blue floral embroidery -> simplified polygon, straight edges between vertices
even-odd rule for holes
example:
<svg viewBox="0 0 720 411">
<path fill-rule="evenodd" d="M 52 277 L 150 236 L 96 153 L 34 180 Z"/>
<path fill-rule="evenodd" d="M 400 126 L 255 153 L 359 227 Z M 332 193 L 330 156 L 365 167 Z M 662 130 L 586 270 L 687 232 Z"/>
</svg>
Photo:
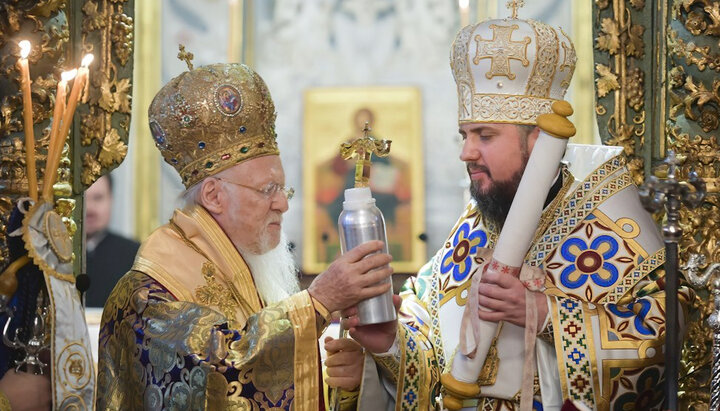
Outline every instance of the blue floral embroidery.
<svg viewBox="0 0 720 411">
<path fill-rule="evenodd" d="M 642 299 L 638 299 L 626 306 L 619 306 L 615 304 L 608 304 L 608 310 L 615 315 L 622 318 L 628 318 L 635 317 L 634 322 L 635 329 L 644 335 L 654 335 L 653 331 L 645 325 L 645 319 L 651 308 L 651 304 L 648 300 Z M 641 307 L 639 309 L 635 308 L 637 304 Z"/>
<path fill-rule="evenodd" d="M 576 364 L 580 364 L 580 362 L 585 356 L 585 354 L 584 354 L 576 348 L 574 348 L 574 350 L 568 355 L 568 359 L 576 363 Z"/>
<path fill-rule="evenodd" d="M 571 289 L 576 289 L 586 284 L 588 277 L 600 287 L 609 287 L 617 281 L 619 274 L 617 267 L 609 261 L 617 254 L 619 247 L 617 240 L 609 235 L 601 235 L 594 239 L 589 246 L 582 238 L 570 238 L 562 244 L 560 251 L 563 258 L 571 264 L 562 271 L 560 278 L 562 285 Z"/>
<path fill-rule="evenodd" d="M 413 390 L 409 390 L 405 396 L 405 401 L 406 399 L 407 403 L 411 405 L 414 404 L 415 400 L 416 400 L 417 396 Z"/>
<path fill-rule="evenodd" d="M 576 308 L 578 304 L 570 299 L 568 298 L 564 299 L 563 300 L 562 305 L 567 311 L 571 311 L 575 309 Z"/>
<path fill-rule="evenodd" d="M 478 247 L 484 247 L 487 243 L 488 238 L 487 233 L 480 229 L 470 232 L 470 223 L 466 222 L 461 225 L 457 230 L 452 240 L 452 245 L 444 255 L 442 259 L 440 270 L 442 274 L 446 274 L 452 270 L 454 280 L 459 282 L 464 280 L 469 275 L 472 264 L 472 259 L 476 252 Z"/>
</svg>

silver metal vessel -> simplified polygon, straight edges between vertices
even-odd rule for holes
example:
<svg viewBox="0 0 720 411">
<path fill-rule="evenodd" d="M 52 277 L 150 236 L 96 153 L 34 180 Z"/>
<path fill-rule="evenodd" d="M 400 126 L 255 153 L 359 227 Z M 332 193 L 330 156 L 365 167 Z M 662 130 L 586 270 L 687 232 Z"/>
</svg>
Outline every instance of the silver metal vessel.
<svg viewBox="0 0 720 411">
<path fill-rule="evenodd" d="M 384 252 L 388 253 L 384 218 L 380 210 L 376 207 L 369 188 L 365 187 L 345 190 L 345 200 L 343 204 L 343 210 L 338 221 L 342 254 L 361 244 L 375 240 L 379 240 L 385 243 Z M 392 288 L 383 294 L 361 302 L 358 306 L 360 324 L 365 325 L 382 323 L 392 321 L 397 318 L 392 299 L 393 292 Z M 391 279 L 387 278 L 386 282 L 391 283 Z"/>
</svg>

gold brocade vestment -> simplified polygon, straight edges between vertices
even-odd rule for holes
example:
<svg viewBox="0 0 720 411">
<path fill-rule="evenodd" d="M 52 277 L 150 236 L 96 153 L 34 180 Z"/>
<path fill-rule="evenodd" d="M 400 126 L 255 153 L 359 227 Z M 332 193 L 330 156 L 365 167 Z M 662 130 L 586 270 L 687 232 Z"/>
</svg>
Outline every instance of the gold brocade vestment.
<svg viewBox="0 0 720 411">
<path fill-rule="evenodd" d="M 559 410 L 566 399 L 583 403 L 592 410 L 628 409 L 659 410 L 663 399 L 662 387 L 664 366 L 663 349 L 665 325 L 664 270 L 665 251 L 657 226 L 641 205 L 623 157 L 611 148 L 569 144 L 566 162 L 584 170 L 563 171 L 563 189 L 546 208 L 525 262 L 545 271 L 545 290 L 549 311 L 538 337 L 536 349 L 537 374 L 533 407 L 537 410 Z M 482 263 L 476 256 L 478 248 L 493 248 L 499 231 L 488 224 L 472 200 L 435 257 L 407 282 L 402 291 L 401 326 L 393 349 L 387 353 L 366 358 L 362 392 L 359 402 L 361 409 L 433 410 L 440 390 L 439 376 L 450 369 L 459 341 L 459 327 L 473 277 Z M 478 380 L 481 395 L 463 403 L 463 410 L 517 410 L 519 405 L 524 356 L 524 328 L 503 322 L 496 335 L 482 336 L 494 341 Z M 681 287 L 679 300 L 684 304 L 690 299 L 687 288 Z"/>
<path fill-rule="evenodd" d="M 133 268 L 115 287 L 104 309 L 99 340 L 98 409 L 126 410 L 131 409 L 225 409 L 242 410 L 287 409 L 315 411 L 321 406 L 317 340 L 325 323 L 317 315 L 311 299 L 306 290 L 265 308 L 256 291 L 250 271 L 237 250 L 210 215 L 199 206 L 187 211 L 176 210 L 171 222 L 155 231 L 141 246 Z"/>
</svg>

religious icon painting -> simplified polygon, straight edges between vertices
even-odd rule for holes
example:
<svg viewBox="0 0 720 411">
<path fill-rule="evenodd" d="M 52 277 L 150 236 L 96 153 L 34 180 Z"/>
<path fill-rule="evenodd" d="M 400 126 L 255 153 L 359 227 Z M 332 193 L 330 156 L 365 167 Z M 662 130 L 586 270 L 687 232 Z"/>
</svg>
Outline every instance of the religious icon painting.
<svg viewBox="0 0 720 411">
<path fill-rule="evenodd" d="M 303 162 L 306 170 L 303 177 L 304 197 L 304 227 L 303 270 L 307 273 L 321 273 L 340 253 L 338 218 L 343 208 L 344 190 L 354 186 L 355 160 L 342 160 L 340 153 L 340 145 L 362 136 L 366 122 L 371 128 L 370 135 L 378 139 L 393 140 L 389 157 L 381 158 L 373 156 L 369 182 L 373 197 L 385 218 L 389 250 L 393 257 L 392 265 L 396 273 L 415 273 L 426 260 L 426 246 L 420 238 L 424 231 L 424 193 L 421 109 L 421 92 L 415 87 L 364 87 L 360 88 L 317 88 L 306 91 L 304 98 Z"/>
<path fill-rule="evenodd" d="M 227 116 L 233 116 L 239 113 L 242 107 L 242 100 L 240 92 L 232 85 L 225 84 L 218 87 L 215 93 L 215 102 L 216 106 L 221 113 Z"/>
</svg>

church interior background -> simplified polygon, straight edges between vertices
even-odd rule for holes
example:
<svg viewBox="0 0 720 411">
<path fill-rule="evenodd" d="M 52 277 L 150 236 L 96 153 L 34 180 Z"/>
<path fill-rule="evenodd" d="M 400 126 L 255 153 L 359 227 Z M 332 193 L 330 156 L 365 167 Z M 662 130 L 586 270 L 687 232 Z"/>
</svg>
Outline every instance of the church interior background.
<svg viewBox="0 0 720 411">
<path fill-rule="evenodd" d="M 288 184 L 297 190 L 283 226 L 296 251 L 297 262 L 308 275 L 319 271 L 323 260 L 307 250 L 331 235 L 307 236 L 309 208 L 318 206 L 318 168 L 333 162 L 326 139 L 337 130 L 337 145 L 359 133 L 358 120 L 373 119 L 376 136 L 403 142 L 392 147 L 397 159 L 389 163 L 387 174 L 408 180 L 403 189 L 411 195 L 410 201 L 395 192 L 391 204 L 410 217 L 406 265 L 397 270 L 397 285 L 440 245 L 468 197 L 466 172 L 458 157 L 461 145 L 456 122 L 457 94 L 449 66 L 450 45 L 456 32 L 465 24 L 506 15 L 505 0 L 230 0 L 63 0 L 38 2 L 39 6 L 16 16 L 6 15 L 3 25 L 31 17 L 64 27 L 66 34 L 52 34 L 58 45 L 53 53 L 51 43 L 38 52 L 57 59 L 58 55 L 75 56 L 90 43 L 102 50 L 116 50 L 101 64 L 111 80 L 100 92 L 106 95 L 77 110 L 85 115 L 107 114 L 100 123 L 76 120 L 64 167 L 82 171 L 66 175 L 65 184 L 73 186 L 66 197 L 76 199 L 75 222 L 82 224 L 82 191 L 101 174 L 113 169 L 115 179 L 112 230 L 140 240 L 168 220 L 182 190 L 181 182 L 155 149 L 148 126 L 147 107 L 161 86 L 186 69 L 177 56 L 179 43 L 194 55 L 195 66 L 221 62 L 243 62 L 254 68 L 266 80 L 277 108 L 277 133 Z M 670 148 L 679 152 L 682 179 L 694 168 L 707 184 L 709 196 L 700 209 L 680 215 L 685 234 L 680 244 L 681 263 L 693 252 L 707 256 L 707 265 L 720 261 L 718 238 L 718 111 L 720 107 L 720 81 L 715 77 L 720 69 L 720 2 L 711 0 L 547 0 L 527 2 L 520 15 L 562 27 L 575 43 L 579 62 L 567 98 L 576 110 L 571 119 L 579 131 L 574 143 L 623 145 L 637 185 L 651 174 L 663 175 L 662 159 Z M 698 289 L 681 365 L 681 399 L 707 410 L 711 334 L 704 321 L 714 308 L 707 289 Z M 12 182 L 12 136 L 19 134 L 17 124 L 9 121 L 8 100 L 3 97 L 2 130 L 2 207 L 21 190 Z M 340 110 L 341 118 L 324 118 L 313 96 L 327 96 L 340 93 L 327 107 Z M 336 107 L 345 95 L 378 103 L 387 96 L 387 106 L 351 105 Z M 75 235 L 76 254 L 81 253 L 81 236 Z M 53 19 L 62 13 L 71 28 Z M 400 208 L 408 201 L 409 211 Z"/>
<path fill-rule="evenodd" d="M 419 138 L 404 145 L 393 144 L 392 153 L 404 154 L 419 149 L 411 168 L 420 187 L 419 203 L 424 203 L 424 212 L 416 215 L 421 228 L 414 230 L 412 241 L 422 247 L 421 257 L 397 272 L 411 273 L 422 265 L 427 254 L 438 248 L 465 203 L 467 175 L 459 160 L 460 142 L 456 121 L 457 99 L 449 63 L 450 45 L 461 24 L 507 13 L 504 0 L 494 2 L 474 1 L 462 5 L 450 0 L 391 1 L 383 0 L 277 0 L 248 2 L 227 0 L 136 2 L 135 65 L 135 86 L 133 90 L 133 118 L 128 155 L 113 176 L 118 183 L 114 198 L 112 229 L 140 240 L 169 218 L 183 187 L 180 181 L 152 146 L 146 119 L 146 108 L 159 87 L 186 69 L 185 63 L 177 59 L 178 44 L 182 42 L 195 58 L 193 63 L 198 66 L 215 62 L 242 61 L 256 69 L 266 81 L 276 104 L 278 139 L 288 184 L 296 189 L 296 197 L 284 219 L 284 227 L 301 264 L 306 245 L 303 220 L 307 191 L 302 176 L 313 171 L 303 160 L 304 147 L 313 145 L 314 135 L 306 135 L 305 94 L 314 90 L 407 87 L 416 90 L 420 100 Z M 563 28 L 574 38 L 580 61 L 568 97 L 576 109 L 573 120 L 580 131 L 576 143 L 599 143 L 594 118 L 592 51 L 591 3 L 566 0 L 527 2 L 522 14 Z M 346 118 L 346 134 L 336 136 L 338 146 L 352 134 L 352 118 Z M 374 129 L 381 138 L 395 139 L 380 126 Z M 318 273 L 317 263 L 310 269 L 303 263 L 304 272 Z M 146 15 L 154 16 L 145 28 L 141 23 Z M 143 185 L 132 184 L 141 175 Z"/>
</svg>

